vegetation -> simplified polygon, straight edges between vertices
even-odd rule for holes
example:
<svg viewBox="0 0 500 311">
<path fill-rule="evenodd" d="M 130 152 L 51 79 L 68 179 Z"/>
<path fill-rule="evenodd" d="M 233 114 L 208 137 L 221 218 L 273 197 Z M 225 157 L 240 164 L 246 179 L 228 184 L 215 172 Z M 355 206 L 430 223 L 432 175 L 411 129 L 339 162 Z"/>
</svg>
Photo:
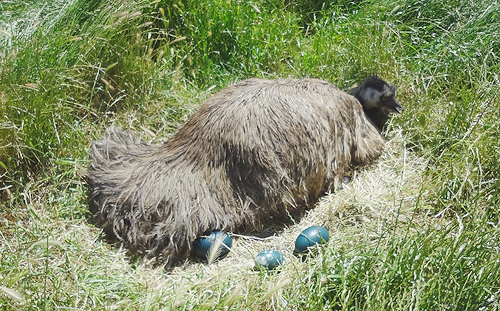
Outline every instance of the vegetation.
<svg viewBox="0 0 500 311">
<path fill-rule="evenodd" d="M 496 310 L 500 305 L 500 211 L 500 139 L 500 3 L 488 1 L 386 0 L 317 1 L 265 0 L 246 1 L 142 0 L 0 1 L 0 310 L 112 309 L 137 310 L 291 309 L 296 310 Z M 407 213 L 409 221 L 401 222 L 399 216 L 377 228 L 375 237 L 357 239 L 355 226 L 341 231 L 343 237 L 304 262 L 292 259 L 275 274 L 231 266 L 224 259 L 210 267 L 192 263 L 173 271 L 151 266 L 141 258 L 130 257 L 117 245 L 108 244 L 91 222 L 84 178 L 90 141 L 98 139 L 110 124 L 141 133 L 145 141 L 160 142 L 185 121 L 202 101 L 226 85 L 245 78 L 314 77 L 325 79 L 346 90 L 369 73 L 377 73 L 399 87 L 398 97 L 406 111 L 393 119 L 387 132 L 389 140 L 401 133 L 404 152 L 398 153 L 404 164 L 408 155 L 422 160 L 426 165 L 411 186 L 419 192 Z"/>
</svg>

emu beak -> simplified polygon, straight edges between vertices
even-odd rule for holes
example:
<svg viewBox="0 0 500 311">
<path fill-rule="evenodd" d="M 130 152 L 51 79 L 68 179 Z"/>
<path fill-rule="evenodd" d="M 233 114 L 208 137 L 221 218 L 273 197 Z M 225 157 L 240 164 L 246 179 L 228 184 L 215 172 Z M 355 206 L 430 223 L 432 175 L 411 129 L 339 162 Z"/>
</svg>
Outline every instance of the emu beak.
<svg viewBox="0 0 500 311">
<path fill-rule="evenodd" d="M 384 103 L 390 110 L 396 112 L 396 113 L 400 113 L 404 111 L 404 109 L 399 102 L 395 99 L 389 101 Z"/>
</svg>

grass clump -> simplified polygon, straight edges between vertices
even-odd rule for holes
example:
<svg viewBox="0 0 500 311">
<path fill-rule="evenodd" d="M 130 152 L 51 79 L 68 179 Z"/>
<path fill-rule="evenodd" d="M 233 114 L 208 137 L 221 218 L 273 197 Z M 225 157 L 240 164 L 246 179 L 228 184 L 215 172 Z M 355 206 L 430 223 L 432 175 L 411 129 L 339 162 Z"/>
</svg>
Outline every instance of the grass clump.
<svg viewBox="0 0 500 311">
<path fill-rule="evenodd" d="M 422 92 L 417 95 L 422 99 L 418 106 L 412 107 L 413 118 L 409 118 L 404 126 L 424 148 L 435 163 L 431 166 L 437 183 L 442 185 L 437 196 L 437 207 L 441 209 L 459 205 L 465 200 L 470 200 L 465 205 L 486 203 L 477 194 L 491 191 L 497 188 L 498 165 L 497 164 L 498 153 L 494 151 L 498 144 L 489 139 L 498 135 L 498 66 L 499 47 L 497 41 L 500 24 L 496 13 L 497 5 L 484 2 L 456 4 L 453 8 L 430 1 L 417 13 L 411 10 L 412 3 L 404 11 L 403 6 L 397 8 L 396 15 L 406 16 L 403 21 L 415 28 L 405 33 L 406 43 L 413 51 L 410 65 L 411 71 L 420 73 L 417 78 Z M 497 205 L 499 198 L 495 195 L 488 198 L 488 204 L 492 207 Z M 417 34 L 421 41 L 416 41 L 411 38 Z M 443 14 L 432 14 L 440 10 Z M 420 36 L 421 32 L 429 35 Z"/>
<path fill-rule="evenodd" d="M 36 1 L 0 2 L 0 305 L 2 310 L 103 309 L 142 310 L 190 310 L 219 309 L 250 310 L 290 309 L 311 310 L 496 310 L 499 305 L 498 247 L 500 151 L 499 78 L 499 3 L 486 1 L 329 1 L 255 1 L 139 0 L 135 1 L 77 0 L 42 4 Z M 354 181 L 338 194 L 325 197 L 303 220 L 268 240 L 237 239 L 230 256 L 209 266 L 191 262 L 168 272 L 150 265 L 141 258 L 130 258 L 120 245 L 108 245 L 93 224 L 88 210 L 85 178 L 88 145 L 110 124 L 141 133 L 146 142 L 160 142 L 188 118 L 196 105 L 227 84 L 249 77 L 314 77 L 326 79 L 345 89 L 372 72 L 399 86 L 398 97 L 406 111 L 392 120 L 385 134 L 391 143 L 376 166 L 356 173 Z M 329 227 L 332 238 L 329 246 L 304 262 L 292 256 L 289 249 L 301 228 L 318 223 Z M 285 254 L 286 262 L 275 274 L 253 270 L 253 257 L 263 249 L 277 249 Z"/>
<path fill-rule="evenodd" d="M 437 233 L 434 228 L 408 236 L 383 236 L 370 245 L 360 245 L 354 249 L 336 248 L 329 247 L 323 255 L 322 260 L 311 267 L 311 273 L 308 281 L 304 283 L 304 296 L 308 299 L 302 302 L 305 310 L 321 308 L 335 310 L 349 310 L 353 308 L 364 310 L 476 310 L 487 307 L 493 302 L 491 289 L 498 289 L 498 255 L 492 247 L 499 236 L 492 230 L 473 235 L 468 233 L 484 227 L 479 223 L 469 223 L 462 226 L 455 224 L 449 226 Z"/>
</svg>

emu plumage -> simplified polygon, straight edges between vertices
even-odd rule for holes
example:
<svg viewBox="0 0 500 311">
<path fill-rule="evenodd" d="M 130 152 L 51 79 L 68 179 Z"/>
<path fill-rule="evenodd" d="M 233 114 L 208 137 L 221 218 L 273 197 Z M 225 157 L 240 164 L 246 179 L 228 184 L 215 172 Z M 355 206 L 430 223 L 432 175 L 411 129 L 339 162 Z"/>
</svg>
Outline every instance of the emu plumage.
<svg viewBox="0 0 500 311">
<path fill-rule="evenodd" d="M 325 81 L 313 79 L 267 80 L 249 79 L 228 87 L 207 100 L 189 120 L 163 144 L 145 144 L 137 137 L 113 127 L 108 129 L 103 139 L 92 143 L 90 154 L 91 163 L 88 175 L 90 187 L 90 206 L 97 223 L 109 234 L 124 242 L 132 252 L 139 252 L 162 261 L 173 262 L 187 258 L 196 237 L 213 230 L 240 232 L 256 231 L 272 223 L 278 224 L 315 203 L 319 196 L 339 186 L 343 177 L 355 166 L 370 164 L 381 155 L 384 141 L 377 128 L 367 119 L 359 100 Z"/>
</svg>

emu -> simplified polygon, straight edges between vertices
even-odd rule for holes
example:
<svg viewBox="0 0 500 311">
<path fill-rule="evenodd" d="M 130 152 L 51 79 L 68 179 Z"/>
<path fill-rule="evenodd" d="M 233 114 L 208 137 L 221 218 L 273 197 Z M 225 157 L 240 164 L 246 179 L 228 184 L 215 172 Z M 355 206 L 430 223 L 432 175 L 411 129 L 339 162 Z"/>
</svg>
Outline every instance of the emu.
<svg viewBox="0 0 500 311">
<path fill-rule="evenodd" d="M 92 143 L 90 151 L 91 164 L 88 173 L 90 192 L 90 207 L 97 223 L 108 235 L 124 242 L 132 253 L 138 252 L 159 262 L 175 263 L 188 257 L 195 238 L 209 231 L 255 232 L 271 224 L 283 224 L 310 207 L 323 194 L 340 186 L 342 179 L 353 167 L 370 164 L 380 156 L 385 142 L 379 131 L 387 120 L 385 113 L 375 114 L 376 108 L 402 110 L 395 97 L 394 88 L 377 77 L 369 77 L 349 95 L 328 82 L 314 79 L 261 80 L 257 79 L 244 80 L 221 91 L 202 104 L 198 111 L 163 144 L 148 144 L 141 142 L 137 136 L 124 132 L 113 126 L 108 129 L 103 139 Z"/>
</svg>

